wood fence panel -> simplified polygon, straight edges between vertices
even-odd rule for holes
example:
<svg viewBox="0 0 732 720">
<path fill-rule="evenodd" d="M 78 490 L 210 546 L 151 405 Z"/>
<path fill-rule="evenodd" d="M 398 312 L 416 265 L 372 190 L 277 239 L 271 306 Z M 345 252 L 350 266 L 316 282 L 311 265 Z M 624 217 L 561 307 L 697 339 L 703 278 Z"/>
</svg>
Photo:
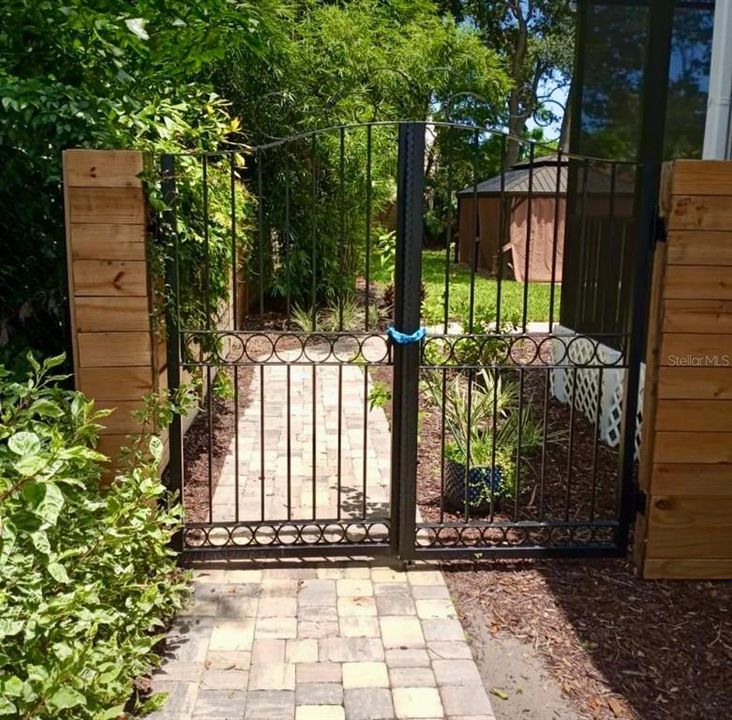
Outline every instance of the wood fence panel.
<svg viewBox="0 0 732 720">
<path fill-rule="evenodd" d="M 667 244 L 657 255 L 649 326 L 648 363 L 645 390 L 643 450 L 641 454 L 640 483 L 646 497 L 644 512 L 636 526 L 636 555 L 646 578 L 732 578 L 732 162 L 678 161 L 666 168 L 668 196 L 662 199 L 661 206 L 667 209 Z"/>
<path fill-rule="evenodd" d="M 101 409 L 116 409 L 105 421 L 99 445 L 100 451 L 110 456 L 113 468 L 118 464 L 120 448 L 129 443 L 128 436 L 139 431 L 139 426 L 130 413 L 141 406 L 141 397 L 157 389 L 157 373 L 153 373 L 153 352 L 154 340 L 151 321 L 152 309 L 148 286 L 146 254 L 146 209 L 142 184 L 143 154 L 133 151 L 68 150 L 64 154 L 64 190 L 74 356 L 75 386 L 94 400 Z"/>
</svg>

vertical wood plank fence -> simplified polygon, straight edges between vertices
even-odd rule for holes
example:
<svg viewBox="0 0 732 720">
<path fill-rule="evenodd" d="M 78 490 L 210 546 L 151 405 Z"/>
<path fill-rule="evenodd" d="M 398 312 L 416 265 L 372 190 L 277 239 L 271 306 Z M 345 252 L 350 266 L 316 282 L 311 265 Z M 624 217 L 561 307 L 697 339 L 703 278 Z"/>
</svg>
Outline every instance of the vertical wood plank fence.
<svg viewBox="0 0 732 720">
<path fill-rule="evenodd" d="M 639 480 L 647 502 L 636 528 L 636 557 L 642 564 L 645 578 L 732 578 L 732 162 L 677 161 L 668 165 L 662 204 L 666 212 L 667 238 L 656 249 L 649 329 L 648 359 L 643 416 L 643 445 Z"/>
</svg>

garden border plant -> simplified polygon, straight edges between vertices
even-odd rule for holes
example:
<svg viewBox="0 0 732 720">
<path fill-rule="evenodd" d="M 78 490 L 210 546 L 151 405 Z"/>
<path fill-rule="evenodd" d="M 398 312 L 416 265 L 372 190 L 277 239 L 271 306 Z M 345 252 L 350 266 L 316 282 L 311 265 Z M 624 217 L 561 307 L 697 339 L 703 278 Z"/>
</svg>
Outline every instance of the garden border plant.
<svg viewBox="0 0 732 720">
<path fill-rule="evenodd" d="M 179 527 L 181 508 L 170 500 L 158 476 L 163 447 L 153 429 L 165 426 L 173 412 L 185 412 L 196 395 L 186 387 L 170 398 L 167 392 L 147 398 L 138 416 L 143 429 L 126 450 L 126 464 L 109 483 L 104 479 L 106 457 L 95 450 L 101 422 L 110 411 L 100 411 L 80 393 L 60 388 L 66 377 L 52 373 L 65 359 L 59 355 L 40 364 L 29 355 L 30 370 L 23 381 L 11 381 L 9 371 L 0 368 L 0 716 L 30 719 L 83 720 L 115 718 L 127 710 L 132 716 L 159 703 L 157 696 L 143 703 L 133 696 L 134 681 L 156 662 L 154 649 L 169 618 L 182 607 L 187 595 L 187 580 L 178 568 L 168 542 Z"/>
</svg>

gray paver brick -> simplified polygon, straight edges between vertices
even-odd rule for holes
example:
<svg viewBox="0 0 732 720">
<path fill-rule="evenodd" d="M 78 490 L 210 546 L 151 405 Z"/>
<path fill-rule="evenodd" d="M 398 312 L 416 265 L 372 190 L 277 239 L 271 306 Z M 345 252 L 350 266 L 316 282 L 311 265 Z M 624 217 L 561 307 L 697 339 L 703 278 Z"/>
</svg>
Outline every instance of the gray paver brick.
<svg viewBox="0 0 732 720">
<path fill-rule="evenodd" d="M 340 682 L 326 683 L 302 683 L 298 682 L 295 693 L 296 705 L 341 705 L 343 702 L 343 688 Z"/>
<path fill-rule="evenodd" d="M 345 638 L 332 637 L 319 640 L 319 656 L 322 661 L 339 662 L 378 661 L 384 661 L 384 648 L 380 640 L 371 638 Z"/>
<path fill-rule="evenodd" d="M 248 693 L 244 716 L 245 720 L 293 720 L 295 712 L 295 695 L 293 691 L 255 691 Z"/>
<path fill-rule="evenodd" d="M 203 689 L 199 691 L 194 711 L 192 716 L 194 720 L 243 720 L 247 698 L 245 690 L 217 689 Z"/>
<path fill-rule="evenodd" d="M 393 720 L 395 717 L 391 692 L 384 688 L 357 688 L 344 691 L 345 716 L 347 720 Z"/>
</svg>

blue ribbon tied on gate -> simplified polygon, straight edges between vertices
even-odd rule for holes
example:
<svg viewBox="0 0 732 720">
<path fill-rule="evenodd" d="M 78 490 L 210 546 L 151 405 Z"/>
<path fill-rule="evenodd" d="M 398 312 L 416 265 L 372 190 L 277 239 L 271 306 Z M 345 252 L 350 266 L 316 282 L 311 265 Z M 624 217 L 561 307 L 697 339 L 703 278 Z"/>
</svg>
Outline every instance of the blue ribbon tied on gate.
<svg viewBox="0 0 732 720">
<path fill-rule="evenodd" d="M 392 324 L 387 328 L 386 332 L 389 337 L 394 343 L 402 345 L 421 342 L 427 336 L 427 330 L 425 327 L 421 327 L 413 333 L 409 334 L 398 331 Z"/>
</svg>

